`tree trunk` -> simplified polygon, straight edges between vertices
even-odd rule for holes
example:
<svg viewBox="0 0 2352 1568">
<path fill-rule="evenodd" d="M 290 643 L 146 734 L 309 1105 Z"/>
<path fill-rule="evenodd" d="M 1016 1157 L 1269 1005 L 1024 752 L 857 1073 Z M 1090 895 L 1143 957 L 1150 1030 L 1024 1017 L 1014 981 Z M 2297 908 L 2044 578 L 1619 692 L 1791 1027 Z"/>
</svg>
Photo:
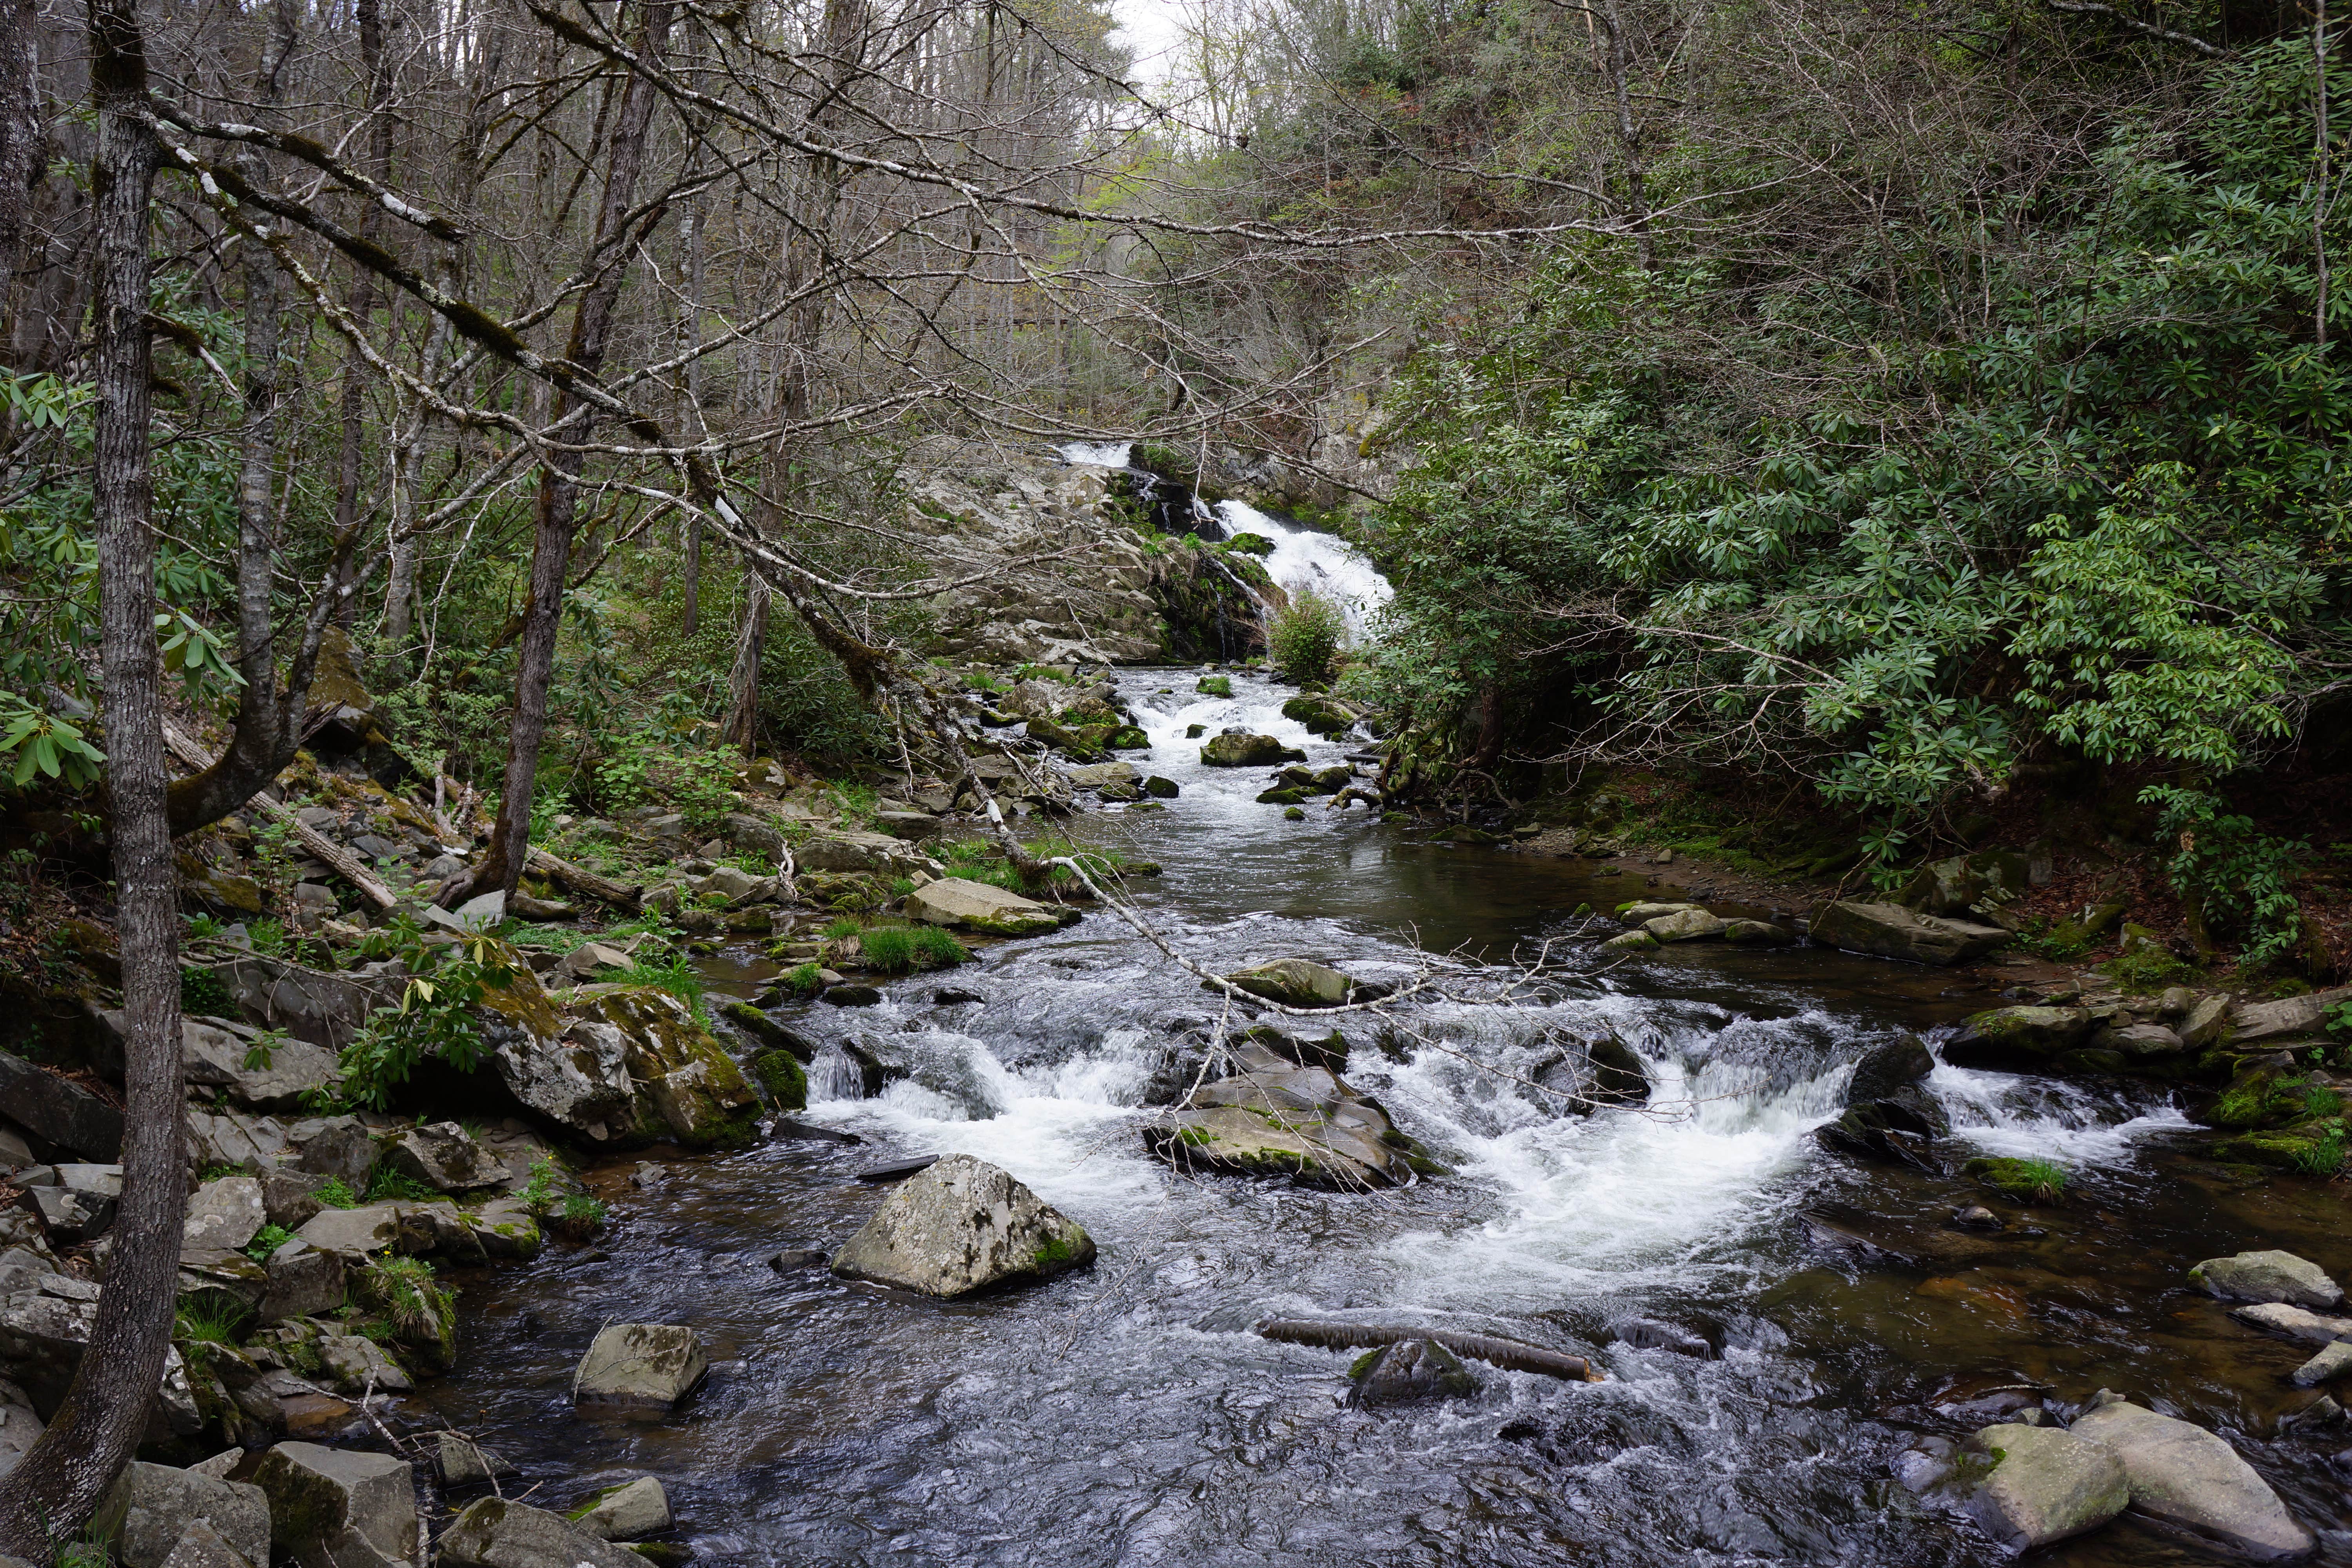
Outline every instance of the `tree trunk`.
<svg viewBox="0 0 2352 1568">
<path fill-rule="evenodd" d="M 150 482 L 149 212 L 158 151 L 144 112 L 147 73 L 135 0 L 92 0 L 89 16 L 90 73 L 100 120 L 93 173 L 99 270 L 96 311 L 93 501 L 101 596 L 103 721 L 125 1009 L 124 1181 L 109 1267 L 90 1339 L 58 1415 L 15 1470 L 0 1481 L 0 1551 L 41 1561 L 80 1531 L 143 1435 L 168 1357 L 184 1210 L 184 1092 L 181 1068 L 176 889 L 165 790 Z"/>
<path fill-rule="evenodd" d="M 0 345 L 12 342 L 10 307 L 16 274 L 23 261 L 31 213 L 30 190 L 43 170 L 45 151 L 38 73 L 38 0 L 0 0 Z"/>
<path fill-rule="evenodd" d="M 514 714 L 498 819 L 488 851 L 467 887 L 477 892 L 496 888 L 513 897 L 525 866 L 537 763 L 542 742 L 574 527 L 583 458 L 578 452 L 552 452 L 543 467 L 535 510 L 530 588 L 523 616 Z M 608 347 L 615 306 L 628 270 L 625 255 L 616 253 L 619 232 L 629 217 L 657 89 L 640 74 L 630 74 L 609 146 L 608 174 L 590 250 L 591 265 L 602 264 L 577 305 L 566 359 L 591 379 L 600 373 Z M 672 17 L 670 0 L 652 0 L 640 5 L 639 51 L 649 60 L 657 60 Z M 578 405 L 568 393 L 555 398 L 551 421 L 560 424 Z M 567 428 L 569 441 L 584 441 L 591 422 L 584 416 Z M 615 244 L 616 254 L 603 254 L 607 244 Z"/>
<path fill-rule="evenodd" d="M 687 302 L 681 323 L 681 348 L 690 353 L 699 349 L 706 286 L 707 215 L 703 199 L 698 196 L 689 207 L 684 221 L 687 258 Z M 698 627 L 702 527 L 699 514 L 690 517 L 686 526 L 681 627 L 684 635 L 691 638 Z M 693 429 L 707 435 L 702 400 L 703 374 L 701 356 L 698 353 L 688 362 L 685 378 L 693 416 Z"/>
<path fill-rule="evenodd" d="M 338 597 L 334 611 L 335 622 L 348 628 L 355 626 L 358 608 L 355 543 L 359 529 L 359 498 L 363 454 L 365 362 L 355 344 L 347 350 L 339 390 L 341 427 L 333 529 L 341 557 L 335 577 Z M 380 0 L 354 0 L 370 116 L 369 174 L 380 182 L 389 179 L 393 126 L 389 110 L 390 78 L 383 41 Z M 362 268 L 355 271 L 345 306 L 354 320 L 366 323 L 374 298 L 372 275 Z M 376 241 L 381 228 L 381 204 L 371 202 L 363 206 L 359 228 L 362 239 Z"/>
<path fill-rule="evenodd" d="M 772 594 L 765 582 L 755 574 L 749 574 L 749 591 L 745 619 L 739 637 L 736 656 L 729 680 L 730 704 L 722 737 L 725 743 L 740 746 L 747 757 L 757 755 L 759 675 L 768 626 Z"/>
</svg>

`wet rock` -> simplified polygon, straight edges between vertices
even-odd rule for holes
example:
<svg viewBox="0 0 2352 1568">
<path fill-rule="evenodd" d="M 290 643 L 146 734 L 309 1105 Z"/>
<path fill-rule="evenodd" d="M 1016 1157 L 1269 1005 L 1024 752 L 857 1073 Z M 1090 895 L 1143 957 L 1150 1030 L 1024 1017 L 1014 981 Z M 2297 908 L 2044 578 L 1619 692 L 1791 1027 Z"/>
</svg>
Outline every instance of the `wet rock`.
<svg viewBox="0 0 2352 1568">
<path fill-rule="evenodd" d="M 480 1484 L 515 1473 L 515 1466 L 467 1438 L 446 1430 L 436 1434 L 436 1464 L 444 1484 L 451 1486 Z"/>
<path fill-rule="evenodd" d="M 40 1139 L 91 1159 L 110 1161 L 119 1158 L 122 1133 L 122 1112 L 82 1086 L 15 1055 L 0 1051 L 0 1112 Z"/>
<path fill-rule="evenodd" d="M 1451 1351 L 1427 1339 L 1401 1341 L 1364 1353 L 1349 1371 L 1355 1384 L 1349 1401 L 1362 1407 L 1374 1408 L 1472 1395 L 1478 1388 L 1477 1379 Z"/>
<path fill-rule="evenodd" d="M 1147 795 L 1159 799 L 1177 798 L 1181 793 L 1181 786 L 1173 780 L 1159 775 L 1150 775 L 1143 780 L 1142 788 Z"/>
<path fill-rule="evenodd" d="M 1802 939 L 1795 932 L 1769 922 L 1746 919 L 1736 919 L 1727 921 L 1721 937 L 1729 944 L 1748 946 L 1787 945 L 1798 943 Z"/>
<path fill-rule="evenodd" d="M 457 1122 L 446 1121 L 415 1128 L 400 1136 L 385 1149 L 383 1159 L 394 1171 L 441 1192 L 463 1192 L 503 1184 L 509 1175 L 503 1163 L 491 1157 Z"/>
<path fill-rule="evenodd" d="M 192 1523 L 205 1521 L 240 1558 L 252 1564 L 267 1565 L 273 1531 L 269 1504 L 261 1488 L 194 1471 L 135 1461 L 127 1465 L 91 1521 L 92 1534 L 112 1545 L 115 1559 L 126 1568 L 162 1568 Z"/>
<path fill-rule="evenodd" d="M 373 1341 L 359 1335 L 325 1335 L 316 1344 L 325 1373 L 346 1392 L 356 1393 L 372 1390 L 387 1393 L 411 1392 L 415 1384 L 405 1370 Z"/>
<path fill-rule="evenodd" d="M 950 1155 L 897 1188 L 857 1236 L 834 1257 L 830 1268 L 839 1277 L 888 1285 L 941 1298 L 960 1297 L 998 1284 L 1055 1276 L 1092 1262 L 1096 1247 L 1085 1230 L 1048 1205 L 1006 1172 L 967 1155 Z"/>
<path fill-rule="evenodd" d="M 2096 1024 L 2096 1016 L 2083 1008 L 2027 1005 L 1997 1009 L 1969 1017 L 1957 1036 L 1944 1046 L 1944 1059 L 1955 1066 L 2012 1071 L 2045 1070 L 2053 1058 L 2084 1043 Z"/>
<path fill-rule="evenodd" d="M 1109 762 L 1070 769 L 1066 775 L 1074 788 L 1099 790 L 1111 784 L 1135 784 L 1142 775 L 1131 763 L 1122 761 Z"/>
<path fill-rule="evenodd" d="M 1624 932 L 1608 939 L 1600 944 L 1605 950 L 1626 952 L 1636 952 L 1654 950 L 1663 944 L 1645 930 Z"/>
<path fill-rule="evenodd" d="M 1346 973 L 1302 958 L 1284 958 L 1225 975 L 1225 980 L 1245 992 L 1290 1007 L 1314 1008 L 1339 1005 L 1347 1001 L 1356 983 Z"/>
<path fill-rule="evenodd" d="M 387 1455 L 289 1441 L 270 1447 L 254 1471 L 254 1483 L 268 1495 L 274 1546 L 307 1568 L 379 1568 L 387 1563 L 414 1563 L 419 1540 L 413 1474 L 404 1460 Z"/>
<path fill-rule="evenodd" d="M 1638 1317 L 1622 1321 L 1610 1326 L 1611 1341 L 1641 1350 L 1660 1349 L 1702 1360 L 1715 1359 L 1714 1346 L 1703 1333 L 1662 1320 Z"/>
<path fill-rule="evenodd" d="M 2095 1529 L 2124 1510 L 2133 1499 L 2125 1465 L 2105 1445 L 2068 1431 L 2047 1426 L 2013 1424 L 1985 1427 L 1969 1439 L 1969 1450 L 1988 1457 L 1992 1463 L 1969 1500 L 1972 1515 L 1988 1534 L 2014 1551 L 2032 1549 Z"/>
<path fill-rule="evenodd" d="M 646 1568 L 646 1558 L 600 1539 L 549 1511 L 495 1498 L 484 1498 L 464 1509 L 439 1540 L 437 1562 L 451 1568 Z"/>
<path fill-rule="evenodd" d="M 2263 1303 L 2232 1310 L 2231 1317 L 2247 1325 L 2292 1339 L 2324 1344 L 2352 1338 L 2352 1318 L 2325 1315 L 2286 1303 Z"/>
<path fill-rule="evenodd" d="M 1858 1157 L 1913 1164 L 1927 1170 L 1941 1169 L 1929 1146 L 1948 1131 L 1948 1120 L 1940 1104 L 1924 1089 L 1922 1080 L 1934 1069 L 1934 1058 L 1917 1037 L 1905 1035 L 1868 1051 L 1856 1065 L 1847 1090 L 1847 1107 L 1837 1121 L 1817 1130 L 1817 1141 L 1831 1151 Z"/>
<path fill-rule="evenodd" d="M 782 1249 L 768 1258 L 768 1267 L 782 1275 L 825 1267 L 830 1256 L 821 1249 L 794 1247 Z"/>
<path fill-rule="evenodd" d="M 2352 1375 L 2352 1341 L 2340 1341 L 2325 1347 L 2291 1374 L 2291 1381 L 2298 1386 L 2315 1388 Z"/>
<path fill-rule="evenodd" d="M 643 1477 L 604 1493 L 594 1506 L 577 1515 L 572 1521 L 581 1529 L 607 1542 L 635 1541 L 669 1528 L 673 1521 L 664 1489 L 655 1477 Z"/>
<path fill-rule="evenodd" d="M 1996 1231 L 2004 1227 L 2004 1222 L 1994 1211 L 1978 1204 L 1956 1212 L 1953 1217 L 1953 1224 L 1966 1229 L 1986 1231 Z"/>
<path fill-rule="evenodd" d="M 1256 1176 L 1286 1176 L 1302 1184 L 1349 1191 L 1403 1184 L 1420 1169 L 1437 1171 L 1412 1142 L 1396 1130 L 1381 1106 L 1360 1096 L 1328 1069 L 1301 1068 L 1286 1070 L 1260 1069 L 1201 1086 L 1168 1125 L 1146 1127 L 1142 1135 L 1147 1150 L 1181 1168 Z"/>
<path fill-rule="evenodd" d="M 877 1005 L 883 999 L 883 993 L 877 987 L 860 984 L 846 984 L 829 986 L 821 998 L 831 1005 L 838 1007 L 861 1007 Z"/>
<path fill-rule="evenodd" d="M 2228 1037 L 2231 1045 L 2241 1047 L 2265 1042 L 2322 1036 L 2327 1009 L 2352 997 L 2352 986 L 2342 986 L 2281 1000 L 2239 1004 L 2228 1015 Z"/>
<path fill-rule="evenodd" d="M 1303 693 L 1286 701 L 1282 710 L 1283 715 L 1318 735 L 1330 737 L 1344 734 L 1355 725 L 1359 716 L 1345 705 L 1327 696 Z"/>
<path fill-rule="evenodd" d="M 1216 767 L 1269 767 L 1286 762 L 1305 762 L 1305 752 L 1286 746 L 1274 737 L 1234 729 L 1208 739 L 1201 748 L 1200 760 L 1203 765 Z"/>
<path fill-rule="evenodd" d="M 708 1361 L 691 1327 L 658 1324 L 614 1324 L 601 1329 L 576 1369 L 572 1390 L 575 1405 L 608 1410 L 646 1412 L 667 1411 L 698 1385 L 708 1373 Z"/>
<path fill-rule="evenodd" d="M 909 919 L 930 924 L 962 928 L 985 934 L 1013 937 L 1041 934 L 1059 928 L 1063 921 L 1056 910 L 1018 893 L 959 878 L 946 878 L 930 882 L 908 894 L 901 907 Z"/>
<path fill-rule="evenodd" d="M 2074 1422 L 2072 1435 L 2105 1445 L 2120 1461 L 2129 1483 L 2131 1509 L 2258 1557 L 2279 1558 L 2306 1553 L 2315 1544 L 2313 1535 L 2293 1519 L 2267 1484 L 2224 1440 L 2197 1426 L 2107 1395 Z"/>
<path fill-rule="evenodd" d="M 2011 934 L 2001 928 L 1925 915 L 1894 904 L 1838 900 L 1823 905 L 1811 920 L 1811 937 L 1817 942 L 1844 950 L 1936 965 L 1952 965 L 1980 957 L 2009 943 Z"/>
<path fill-rule="evenodd" d="M 1727 928 L 1727 922 L 1701 909 L 1693 909 L 1654 918 L 1643 922 L 1643 930 L 1663 943 L 1721 937 Z"/>
<path fill-rule="evenodd" d="M 189 1199 L 184 1226 L 183 1248 L 240 1250 L 250 1242 L 267 1222 L 261 1181 L 252 1177 L 234 1177 L 207 1182 Z"/>
<path fill-rule="evenodd" d="M 2335 1308 L 2344 1301 L 2344 1291 L 2318 1265 L 2282 1249 L 2246 1252 L 2200 1262 L 2189 1270 L 2189 1280 L 2219 1299 L 2256 1302 L 2281 1302 L 2315 1310 Z"/>
</svg>

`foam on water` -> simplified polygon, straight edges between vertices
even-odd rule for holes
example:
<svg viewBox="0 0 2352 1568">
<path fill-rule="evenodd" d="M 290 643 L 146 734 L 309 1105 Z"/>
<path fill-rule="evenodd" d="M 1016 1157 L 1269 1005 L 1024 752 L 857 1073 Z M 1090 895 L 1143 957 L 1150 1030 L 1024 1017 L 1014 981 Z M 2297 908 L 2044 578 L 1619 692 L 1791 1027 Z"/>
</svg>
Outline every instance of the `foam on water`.
<svg viewBox="0 0 2352 1568">
<path fill-rule="evenodd" d="M 2050 1159 L 2071 1169 L 2127 1162 L 2139 1143 L 2153 1136 L 2195 1127 L 2194 1123 L 2174 1104 L 2142 1109 L 2105 1100 L 2076 1083 L 1938 1065 L 1927 1084 L 1951 1117 L 1951 1136 L 1987 1155 Z"/>
<path fill-rule="evenodd" d="M 1263 562 L 1272 581 L 1286 589 L 1307 588 L 1339 605 L 1356 637 L 1365 637 L 1370 616 L 1391 599 L 1394 589 L 1359 549 L 1342 539 L 1281 521 L 1241 500 L 1227 500 L 1217 504 L 1218 517 L 1231 531 L 1255 533 L 1272 540 L 1275 547 Z"/>
</svg>

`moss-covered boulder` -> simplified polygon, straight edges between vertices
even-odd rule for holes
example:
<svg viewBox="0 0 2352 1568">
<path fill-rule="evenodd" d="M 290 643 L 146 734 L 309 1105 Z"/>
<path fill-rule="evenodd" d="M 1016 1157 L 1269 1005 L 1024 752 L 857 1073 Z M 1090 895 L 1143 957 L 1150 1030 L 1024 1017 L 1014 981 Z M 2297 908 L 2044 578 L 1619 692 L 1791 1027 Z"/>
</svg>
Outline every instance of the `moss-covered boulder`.
<svg viewBox="0 0 2352 1568">
<path fill-rule="evenodd" d="M 1039 717 L 1028 721 L 1027 733 L 1032 738 L 1077 757 L 1091 758 L 1100 755 L 1122 726 L 1116 723 L 1088 724 L 1071 728 L 1054 719 Z"/>
<path fill-rule="evenodd" d="M 1275 737 L 1233 729 L 1207 740 L 1201 748 L 1201 761 L 1203 765 L 1218 767 L 1246 767 L 1271 766 L 1288 762 L 1305 762 L 1305 752 L 1286 746 Z"/>
<path fill-rule="evenodd" d="M 2046 1070 L 2052 1058 L 2087 1041 L 2098 1020 L 2096 1016 L 2082 1008 L 2053 1006 L 2011 1006 L 1976 1014 L 1966 1019 L 1959 1033 L 1945 1046 L 1944 1058 L 1953 1066 L 2009 1071 Z"/>
<path fill-rule="evenodd" d="M 1358 984 L 1346 973 L 1303 958 L 1284 958 L 1231 973 L 1223 978 L 1243 991 L 1285 1005 L 1305 1008 L 1337 1006 L 1347 1001 Z"/>
<path fill-rule="evenodd" d="M 1195 689 L 1197 692 L 1215 697 L 1230 699 L 1234 694 L 1230 678 L 1223 675 L 1207 675 L 1198 679 Z"/>
<path fill-rule="evenodd" d="M 1328 696 L 1301 694 L 1287 700 L 1282 710 L 1284 716 L 1300 724 L 1313 733 L 1328 736 L 1344 734 L 1354 727 L 1359 716 L 1351 710 Z"/>
<path fill-rule="evenodd" d="M 809 1086 L 804 1068 L 791 1051 L 779 1047 L 768 1047 L 755 1054 L 749 1064 L 752 1077 L 766 1092 L 772 1105 L 779 1110 L 796 1110 L 805 1109 Z"/>
<path fill-rule="evenodd" d="M 1181 1168 L 1289 1179 L 1299 1184 L 1349 1192 L 1405 1184 L 1418 1174 L 1442 1173 L 1419 1144 L 1396 1128 L 1378 1102 L 1360 1095 L 1329 1068 L 1259 1065 L 1244 1075 L 1204 1085 L 1193 1093 L 1171 1125 L 1150 1126 L 1143 1134 L 1147 1150 Z"/>
<path fill-rule="evenodd" d="M 509 1017 L 485 1032 L 494 1068 L 518 1100 L 534 1113 L 598 1146 L 619 1147 L 656 1141 L 674 1141 L 696 1147 L 735 1147 L 755 1138 L 758 1099 L 744 1076 L 686 1002 L 650 985 L 599 985 L 573 991 L 569 1011 L 558 1016 L 551 1005 L 527 1026 Z"/>
</svg>

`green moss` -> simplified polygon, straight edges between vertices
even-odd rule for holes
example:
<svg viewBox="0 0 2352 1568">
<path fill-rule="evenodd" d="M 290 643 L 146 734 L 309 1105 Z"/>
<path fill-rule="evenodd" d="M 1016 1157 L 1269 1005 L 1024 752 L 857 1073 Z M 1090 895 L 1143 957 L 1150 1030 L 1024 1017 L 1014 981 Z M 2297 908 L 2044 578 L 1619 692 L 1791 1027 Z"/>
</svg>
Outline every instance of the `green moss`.
<svg viewBox="0 0 2352 1568">
<path fill-rule="evenodd" d="M 805 1071 L 800 1061 L 789 1051 L 781 1047 L 770 1047 L 756 1054 L 751 1060 L 751 1076 L 765 1089 L 771 1101 L 778 1110 L 793 1110 L 805 1109 L 808 1087 Z"/>
<path fill-rule="evenodd" d="M 1230 678 L 1221 675 L 1212 675 L 1200 678 L 1196 683 L 1196 692 L 1221 698 L 1231 698 L 1234 694 Z"/>
<path fill-rule="evenodd" d="M 1962 1173 L 2018 1202 L 2053 1204 L 2061 1202 L 2068 1180 L 2067 1172 L 2050 1160 L 2001 1157 L 1982 1157 L 1967 1161 Z"/>
</svg>

